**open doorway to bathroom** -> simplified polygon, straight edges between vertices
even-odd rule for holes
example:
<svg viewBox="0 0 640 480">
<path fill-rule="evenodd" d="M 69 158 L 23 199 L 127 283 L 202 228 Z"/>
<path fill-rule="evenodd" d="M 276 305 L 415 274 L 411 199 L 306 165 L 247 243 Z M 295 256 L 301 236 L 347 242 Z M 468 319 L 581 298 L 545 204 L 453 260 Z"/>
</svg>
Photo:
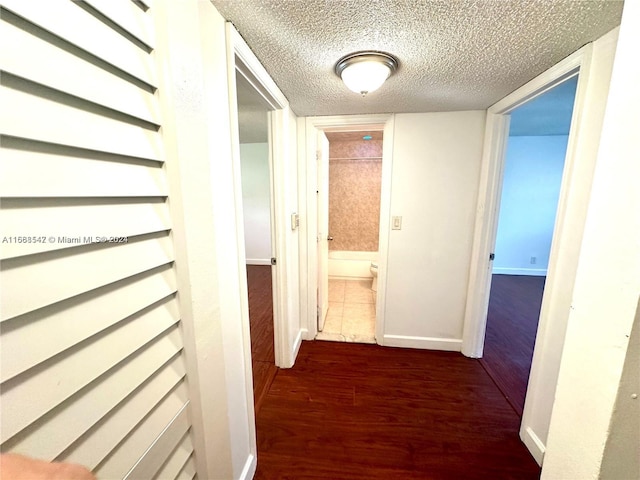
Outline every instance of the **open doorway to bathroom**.
<svg viewBox="0 0 640 480">
<path fill-rule="evenodd" d="M 327 196 L 319 196 L 320 210 L 324 207 L 328 214 L 328 245 L 327 258 L 320 258 L 327 266 L 326 273 L 321 273 L 328 276 L 328 309 L 324 321 L 320 321 L 316 339 L 347 342 L 376 343 L 376 321 L 377 275 L 379 249 L 383 144 L 382 127 L 356 131 L 324 131 L 328 141 L 328 174 L 326 180 L 319 176 L 328 190 Z M 328 205 L 323 206 L 321 201 L 328 201 Z M 318 159 L 322 161 L 323 156 L 319 154 Z M 319 171 L 323 170 L 323 166 L 319 164 Z M 321 308 L 318 315 L 324 315 Z M 319 279 L 320 284 L 327 279 Z"/>
<path fill-rule="evenodd" d="M 575 76 L 512 111 L 506 151 L 493 266 L 484 350 L 484 355 L 480 362 L 502 392 L 518 415 L 522 416 L 536 337 L 554 230 L 578 77 Z"/>
</svg>

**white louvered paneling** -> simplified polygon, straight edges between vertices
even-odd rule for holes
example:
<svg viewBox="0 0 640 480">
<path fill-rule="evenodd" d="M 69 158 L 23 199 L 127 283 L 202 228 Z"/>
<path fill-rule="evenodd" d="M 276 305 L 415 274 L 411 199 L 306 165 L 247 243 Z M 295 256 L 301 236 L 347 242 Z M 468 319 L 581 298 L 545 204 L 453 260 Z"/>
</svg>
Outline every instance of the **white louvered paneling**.
<svg viewBox="0 0 640 480">
<path fill-rule="evenodd" d="M 6 14 L 0 24 L 0 37 L 6 45 L 19 45 L 19 48 L 4 48 L 0 50 L 0 62 L 4 70 L 15 75 L 60 91 L 70 93 L 81 98 L 153 123 L 159 124 L 159 114 L 156 101 L 153 94 L 89 62 L 79 62 L 75 55 L 44 40 L 37 38 L 25 31 L 7 22 Z M 36 62 L 23 62 L 25 56 L 40 59 Z M 109 2 L 114 5 L 122 5 L 129 2 Z M 67 73 L 71 70 L 75 70 L 74 76 Z M 86 82 L 87 77 L 92 82 Z"/>
<path fill-rule="evenodd" d="M 24 379 L 18 377 L 4 383 L 0 398 L 3 408 L 3 414 L 0 420 L 0 433 L 3 439 L 8 439 L 71 396 L 160 334 L 178 322 L 178 309 L 174 298 L 160 303 L 130 317 L 126 321 L 78 346 L 75 350 L 35 369 Z M 47 391 L 46 395 L 40 394 Z"/>
<path fill-rule="evenodd" d="M 179 444 L 182 438 L 187 435 L 190 425 L 186 403 L 159 436 L 156 439 L 152 445 L 124 478 L 134 480 L 144 480 L 155 477 L 162 464 L 171 454 Z"/>
<path fill-rule="evenodd" d="M 173 479 L 177 478 L 190 459 L 193 452 L 193 446 L 190 435 L 186 434 L 182 439 L 163 466 L 156 474 L 154 478 L 159 479 Z"/>
<path fill-rule="evenodd" d="M 144 6 L 147 8 L 153 7 L 152 6 L 152 1 L 154 0 L 134 0 L 134 3 Z"/>
<path fill-rule="evenodd" d="M 135 467 L 138 472 L 140 467 L 136 468 L 137 464 L 155 447 L 154 442 L 161 439 L 168 430 L 170 434 L 169 439 L 177 438 L 177 442 L 186 431 L 188 427 L 185 409 L 187 402 L 187 392 L 186 387 L 183 383 L 179 388 L 162 400 L 154 409 L 118 446 L 105 461 L 95 469 L 97 476 L 104 479 L 119 478 L 126 478 L 127 474 Z M 145 459 L 142 468 L 148 463 Z M 145 479 L 152 478 L 149 474 Z M 163 439 L 162 444 L 168 439 Z"/>
<path fill-rule="evenodd" d="M 40 309 L 15 318 L 2 324 L 2 335 L 0 339 L 0 379 L 4 382 L 123 320 L 130 315 L 176 292 L 175 277 L 170 264 L 75 297 L 48 309 Z M 55 336 L 48 335 L 53 331 L 57 332 Z"/>
<path fill-rule="evenodd" d="M 29 1 L 19 0 L 2 0 L 2 5 L 12 12 L 47 31 L 84 50 L 151 86 L 156 86 L 156 73 L 151 56 L 105 24 L 81 8 L 78 3 L 66 0 Z M 69 73 L 73 74 L 75 69 Z"/>
<path fill-rule="evenodd" d="M 187 462 L 176 478 L 176 480 L 191 480 L 195 477 L 196 473 L 195 464 L 194 460 L 192 456 Z"/>
<path fill-rule="evenodd" d="M 7 84 L 15 85 L 20 83 L 20 79 L 9 79 L 5 74 L 2 78 L 2 88 L 0 88 L 0 103 L 11 115 L 2 115 L 0 123 L 0 131 L 6 135 L 46 142 L 154 160 L 163 160 L 161 137 L 157 131 L 127 123 L 111 117 L 109 112 L 105 112 L 85 110 L 79 107 L 94 108 L 91 104 L 82 105 L 82 101 L 67 98 L 40 86 L 25 83 L 20 85 L 30 92 L 9 88 Z M 81 105 L 68 105 L 62 101 Z M 33 115 L 33 111 L 39 111 L 40 115 Z M 44 95 L 52 97 L 47 98 L 38 94 Z"/>
<path fill-rule="evenodd" d="M 104 243 L 78 246 L 74 248 L 43 253 L 36 256 L 21 257 L 0 261 L 3 271 L 3 286 L 0 298 L 2 305 L 2 321 L 71 297 L 167 263 L 173 260 L 171 240 L 167 234 L 153 234 L 137 238 L 129 239 L 127 243 Z M 39 294 L 29 295 L 25 286 Z"/>
<path fill-rule="evenodd" d="M 161 163 L 140 161 L 86 151 L 70 149 L 56 153 L 23 150 L 16 148 L 5 148 L 0 159 L 0 191 L 3 197 L 142 197 L 167 196 L 167 187 Z M 13 142 L 4 140 L 5 146 Z M 33 172 L 39 172 L 34 177 Z"/>
<path fill-rule="evenodd" d="M 141 9 L 132 2 L 127 1 L 99 0 L 86 0 L 84 1 L 93 7 L 140 41 L 152 49 L 155 45 L 154 34 L 149 17 L 143 13 Z"/>
<path fill-rule="evenodd" d="M 180 336 L 176 329 L 172 329 L 134 354 L 129 362 L 120 365 L 112 371 L 93 382 L 82 395 L 77 395 L 69 399 L 8 443 L 14 451 L 28 453 L 39 458 L 54 460 L 79 439 L 90 426 L 94 427 L 90 434 L 79 441 L 78 449 L 70 453 L 84 465 L 94 468 L 140 419 L 183 378 L 185 372 L 179 346 Z"/>
<path fill-rule="evenodd" d="M 4 200 L 0 208 L 0 224 L 11 225 L 24 225 L 23 230 L 14 234 L 20 236 L 37 237 L 39 242 L 27 243 L 0 243 L 0 258 L 4 259 L 67 248 L 80 244 L 99 243 L 101 238 L 118 237 L 132 238 L 136 236 L 168 230 L 170 226 L 168 208 L 162 199 L 156 202 L 145 200 L 133 201 L 129 199 L 98 200 L 93 199 L 89 202 L 63 201 L 50 199 L 30 201 L 10 199 Z M 67 243 L 60 241 L 69 238 L 80 239 L 79 243 Z M 57 208 L 64 204 L 66 208 Z"/>
<path fill-rule="evenodd" d="M 195 462 L 188 411 L 189 402 L 176 277 L 161 126 L 163 122 L 156 89 L 155 38 L 150 1 L 112 0 L 1 0 L 0 37 L 9 48 L 0 49 L 0 276 L 0 404 L 0 442 L 2 451 L 17 452 L 47 460 L 78 462 L 93 470 L 101 480 L 161 476 L 194 478 Z M 99 243 L 99 237 L 126 238 L 122 243 Z M 31 241 L 12 240 L 18 237 L 32 237 Z"/>
<path fill-rule="evenodd" d="M 111 451 L 116 448 L 165 396 L 170 395 L 184 377 L 184 367 L 181 357 L 176 357 L 121 404 L 113 410 L 108 420 L 97 426 L 76 445 L 71 446 L 67 451 L 63 452 L 57 459 L 81 464 L 93 469 L 104 460 Z"/>
</svg>

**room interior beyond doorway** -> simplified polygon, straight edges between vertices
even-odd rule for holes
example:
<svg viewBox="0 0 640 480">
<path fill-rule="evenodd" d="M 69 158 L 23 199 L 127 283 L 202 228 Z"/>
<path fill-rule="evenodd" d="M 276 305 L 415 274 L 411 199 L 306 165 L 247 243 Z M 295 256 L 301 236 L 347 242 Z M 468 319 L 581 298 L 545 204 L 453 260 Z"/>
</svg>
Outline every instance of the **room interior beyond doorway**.
<svg viewBox="0 0 640 480">
<path fill-rule="evenodd" d="M 317 339 L 363 343 L 375 343 L 376 312 L 377 263 L 379 252 L 380 214 L 381 196 L 383 136 L 382 130 L 325 132 L 329 143 L 328 215 L 329 239 L 328 265 L 329 287 L 328 298 L 329 308 L 323 330 L 318 334 Z"/>
</svg>

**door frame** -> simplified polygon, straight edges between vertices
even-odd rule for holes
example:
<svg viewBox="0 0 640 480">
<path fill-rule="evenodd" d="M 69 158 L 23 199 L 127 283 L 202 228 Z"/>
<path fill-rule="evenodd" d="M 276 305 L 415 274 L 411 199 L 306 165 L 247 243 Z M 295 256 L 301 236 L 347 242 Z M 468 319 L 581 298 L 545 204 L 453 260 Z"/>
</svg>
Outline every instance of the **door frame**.
<svg viewBox="0 0 640 480">
<path fill-rule="evenodd" d="M 509 125 L 509 113 L 518 107 L 575 75 L 579 75 L 573 111 L 547 275 L 520 433 L 521 438 L 538 463 L 542 464 L 545 446 L 570 308 L 592 179 L 595 166 L 600 128 L 607 97 L 601 91 L 608 88 L 607 65 L 607 49 L 615 48 L 617 28 L 598 41 L 598 63 L 593 62 L 594 42 L 585 46 L 495 104 L 488 109 L 472 255 L 463 333 L 462 354 L 479 359 L 483 354 L 492 268 L 489 256 L 495 246 L 501 192 Z"/>
<path fill-rule="evenodd" d="M 242 220 L 242 194 L 236 80 L 236 75 L 242 75 L 273 110 L 268 112 L 271 219 L 272 256 L 278 260 L 272 268 L 274 334 L 274 361 L 276 366 L 285 368 L 293 365 L 293 359 L 289 358 L 294 350 L 288 341 L 290 337 L 287 304 L 287 263 L 289 254 L 285 240 L 288 226 L 285 199 L 285 156 L 287 151 L 286 120 L 289 115 L 289 105 L 287 100 L 243 39 L 231 23 L 226 22 L 228 77 L 230 107 L 233 174 L 237 222 L 238 249 L 240 256 L 238 260 L 241 281 L 241 296 L 244 300 L 242 309 L 243 335 L 245 350 L 245 362 L 251 368 L 250 332 L 249 327 L 248 296 L 246 277 L 246 260 L 244 242 L 244 225 Z M 252 385 L 249 390 L 253 395 L 252 380 L 253 376 L 249 374 L 246 381 Z"/>
<path fill-rule="evenodd" d="M 307 340 L 313 340 L 317 334 L 317 289 L 318 267 L 317 236 L 317 200 L 315 192 L 317 183 L 316 153 L 317 149 L 317 131 L 355 131 L 376 129 L 383 131 L 383 149 L 379 241 L 378 289 L 376 300 L 376 342 L 383 346 L 387 262 L 390 227 L 391 195 L 391 178 L 393 154 L 394 114 L 373 114 L 371 115 L 353 115 L 308 117 L 299 120 L 299 131 L 303 132 L 299 137 L 299 144 L 305 147 L 300 149 L 299 174 L 300 210 L 306 213 L 306 221 L 301 236 L 307 241 L 301 242 L 300 255 L 301 301 L 301 324 Z"/>
<path fill-rule="evenodd" d="M 318 176 L 317 193 L 316 198 L 323 200 L 317 202 L 317 227 L 318 231 L 316 247 L 318 252 L 326 253 L 326 258 L 323 260 L 320 254 L 318 260 L 318 287 L 316 299 L 318 299 L 317 322 L 317 328 L 319 332 L 324 326 L 328 312 L 329 296 L 328 282 L 329 220 L 329 141 L 324 130 L 316 130 L 317 135 L 316 152 L 316 172 L 321 173 Z"/>
</svg>

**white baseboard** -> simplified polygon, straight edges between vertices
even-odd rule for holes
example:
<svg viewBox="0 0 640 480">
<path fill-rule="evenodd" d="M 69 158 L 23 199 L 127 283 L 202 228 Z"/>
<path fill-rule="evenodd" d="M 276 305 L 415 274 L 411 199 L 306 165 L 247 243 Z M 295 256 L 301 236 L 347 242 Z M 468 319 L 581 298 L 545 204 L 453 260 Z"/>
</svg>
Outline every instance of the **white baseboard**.
<svg viewBox="0 0 640 480">
<path fill-rule="evenodd" d="M 294 342 L 293 349 L 291 353 L 290 365 L 289 365 L 285 368 L 290 368 L 294 366 L 296 359 L 303 340 L 303 336 L 306 334 L 306 330 L 301 329 L 298 333 Z"/>
<path fill-rule="evenodd" d="M 245 480 L 250 480 L 254 477 L 257 467 L 257 460 L 255 454 L 249 454 L 246 461 L 243 469 L 238 479 Z"/>
<path fill-rule="evenodd" d="M 302 340 L 306 340 L 309 341 L 314 340 L 314 337 L 312 336 L 307 328 L 302 328 L 304 329 L 301 329 Z"/>
<path fill-rule="evenodd" d="M 495 267 L 492 272 L 493 274 L 514 275 L 540 276 L 547 276 L 547 269 L 539 269 L 517 268 L 507 268 Z"/>
<path fill-rule="evenodd" d="M 520 434 L 521 439 L 536 461 L 541 467 L 543 462 L 545 451 L 545 446 L 538 436 L 536 435 L 530 427 L 526 427 Z"/>
<path fill-rule="evenodd" d="M 383 341 L 382 345 L 386 346 L 410 348 L 433 350 L 452 351 L 460 352 L 462 347 L 462 339 L 455 339 L 428 337 L 403 336 L 399 335 L 384 335 Z"/>
<path fill-rule="evenodd" d="M 271 260 L 270 258 L 266 259 L 253 259 L 247 258 L 246 260 L 246 264 L 249 265 L 271 265 Z"/>
</svg>

